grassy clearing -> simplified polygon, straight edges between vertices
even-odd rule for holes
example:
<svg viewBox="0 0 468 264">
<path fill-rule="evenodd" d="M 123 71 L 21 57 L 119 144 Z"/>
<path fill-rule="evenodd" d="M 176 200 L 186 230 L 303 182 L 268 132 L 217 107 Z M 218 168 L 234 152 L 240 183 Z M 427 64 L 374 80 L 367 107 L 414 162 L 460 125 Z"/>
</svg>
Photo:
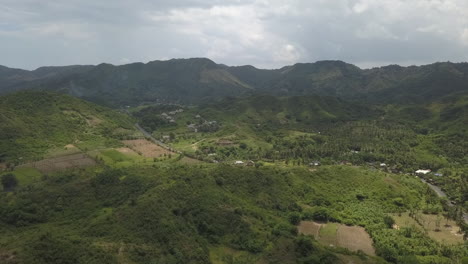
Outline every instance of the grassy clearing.
<svg viewBox="0 0 468 264">
<path fill-rule="evenodd" d="M 445 244 L 456 244 L 463 243 L 463 235 L 459 234 L 460 228 L 453 220 L 447 220 L 441 216 L 436 215 L 420 214 L 417 215 L 418 221 L 411 217 L 410 217 L 408 213 L 403 213 L 399 215 L 392 215 L 398 228 L 407 227 L 414 227 L 423 232 L 427 232 L 428 236 L 438 242 Z M 435 231 L 437 228 L 436 223 L 439 222 L 439 227 L 440 231 Z"/>
<path fill-rule="evenodd" d="M 226 247 L 222 246 L 217 247 L 211 247 L 209 250 L 209 258 L 212 264 L 238 263 L 257 263 L 259 257 L 244 251 L 241 251 Z"/>
<path fill-rule="evenodd" d="M 320 230 L 319 235 L 319 241 L 325 245 L 337 245 L 337 236 L 338 224 L 334 223 L 326 223 L 328 224 L 323 224 Z"/>
<path fill-rule="evenodd" d="M 40 180 L 42 175 L 42 173 L 38 170 L 34 168 L 29 168 L 26 167 L 22 168 L 17 168 L 14 170 L 10 172 L 4 172 L 0 174 L 1 175 L 8 174 L 6 173 L 11 173 L 15 175 L 17 179 L 20 186 L 31 184 Z"/>
</svg>

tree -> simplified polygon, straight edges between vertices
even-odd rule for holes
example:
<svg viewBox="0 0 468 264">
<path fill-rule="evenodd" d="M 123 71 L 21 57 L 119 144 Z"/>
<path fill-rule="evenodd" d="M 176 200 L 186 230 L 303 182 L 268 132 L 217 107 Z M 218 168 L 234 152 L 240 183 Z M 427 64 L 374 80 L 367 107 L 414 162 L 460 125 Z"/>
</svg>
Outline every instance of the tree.
<svg viewBox="0 0 468 264">
<path fill-rule="evenodd" d="M 390 216 L 384 216 L 384 222 L 388 228 L 392 228 L 395 223 L 394 219 Z"/>
<path fill-rule="evenodd" d="M 17 186 L 18 182 L 15 175 L 10 173 L 6 174 L 1 177 L 1 182 L 5 191 L 11 191 Z"/>
</svg>

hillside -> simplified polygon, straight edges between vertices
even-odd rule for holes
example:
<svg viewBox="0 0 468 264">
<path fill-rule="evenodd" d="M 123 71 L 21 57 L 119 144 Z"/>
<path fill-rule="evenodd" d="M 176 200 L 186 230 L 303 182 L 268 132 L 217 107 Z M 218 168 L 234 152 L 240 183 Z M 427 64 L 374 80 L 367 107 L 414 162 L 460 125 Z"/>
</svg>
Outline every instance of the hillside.
<svg viewBox="0 0 468 264">
<path fill-rule="evenodd" d="M 202 166 L 173 166 L 165 168 L 137 167 L 119 170 L 111 169 L 54 174 L 32 185 L 19 187 L 14 194 L 0 193 L 0 252 L 4 262 L 9 263 L 236 263 L 345 263 L 353 259 L 354 263 L 386 263 L 384 259 L 329 246 L 311 237 L 297 235 L 296 225 L 301 221 L 330 221 L 363 226 L 373 239 L 376 253 L 391 262 L 410 258 L 446 264 L 466 253 L 461 245 L 443 246 L 451 253 L 447 256 L 433 253 L 441 246 L 416 228 L 391 229 L 384 220 L 387 214 L 402 212 L 413 206 L 439 208 L 438 200 L 427 194 L 421 182 L 411 177 L 394 175 L 341 166 L 321 168 L 313 172 L 303 168 L 284 168 L 268 166 L 258 168 L 206 165 Z"/>
<path fill-rule="evenodd" d="M 61 148 L 68 144 L 83 144 L 87 142 L 95 142 L 95 144 L 111 144 L 119 138 L 133 131 L 133 125 L 129 118 L 110 109 L 100 106 L 66 95 L 47 92 L 40 92 L 26 91 L 0 97 L 0 163 L 4 161 L 19 163 L 24 160 L 42 158 L 50 149 Z"/>
<path fill-rule="evenodd" d="M 251 66 L 240 66 L 232 67 L 215 63 L 207 58 L 195 58 L 191 59 L 174 59 L 166 61 L 153 61 L 145 64 L 137 63 L 118 66 L 107 64 L 89 66 L 45 67 L 30 71 L 0 67 L 0 94 L 28 88 L 42 89 L 60 91 L 95 102 L 111 106 L 139 105 L 143 103 L 171 103 L 194 104 L 228 96 L 263 94 L 290 96 L 308 95 L 335 96 L 344 99 L 372 103 L 395 103 L 402 104 L 431 102 L 445 96 L 468 91 L 468 64 L 444 62 L 421 66 L 402 67 L 395 65 L 363 70 L 351 64 L 339 61 L 321 61 L 313 63 L 301 63 L 273 70 L 258 69 Z"/>
</svg>

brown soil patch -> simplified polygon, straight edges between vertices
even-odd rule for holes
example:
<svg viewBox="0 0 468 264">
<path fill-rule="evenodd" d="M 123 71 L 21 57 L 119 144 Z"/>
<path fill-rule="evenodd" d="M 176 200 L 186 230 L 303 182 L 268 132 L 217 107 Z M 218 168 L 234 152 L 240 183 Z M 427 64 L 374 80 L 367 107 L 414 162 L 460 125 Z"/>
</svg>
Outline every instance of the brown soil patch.
<svg viewBox="0 0 468 264">
<path fill-rule="evenodd" d="M 76 149 L 76 146 L 72 144 L 67 144 L 69 145 L 65 145 L 65 149 L 68 149 L 66 150 L 71 149 Z"/>
<path fill-rule="evenodd" d="M 159 146 L 152 142 L 145 139 L 138 139 L 134 140 L 124 140 L 123 143 L 128 147 L 145 157 L 150 158 L 160 157 L 164 155 L 165 154 L 174 154 L 174 153 Z"/>
<path fill-rule="evenodd" d="M 301 221 L 298 227 L 298 231 L 300 234 L 311 235 L 312 235 L 317 239 L 319 236 L 320 229 L 322 225 L 318 223 L 309 221 Z"/>
<path fill-rule="evenodd" d="M 97 163 L 85 154 L 81 153 L 77 153 L 79 154 L 74 154 L 68 155 L 52 158 L 42 160 L 34 162 L 27 163 L 17 167 L 31 167 L 37 169 L 43 173 L 47 173 L 64 170 L 72 168 L 81 168 L 95 165 Z"/>
<path fill-rule="evenodd" d="M 356 226 L 350 226 L 340 225 L 337 231 L 337 236 L 338 246 L 346 248 L 353 251 L 361 250 L 368 255 L 375 256 L 375 251 L 372 245 L 372 241 L 370 237 L 364 228 Z"/>
<path fill-rule="evenodd" d="M 312 235 L 321 243 L 328 246 L 336 246 L 348 249 L 352 251 L 362 250 L 365 254 L 372 256 L 376 256 L 372 240 L 364 228 L 357 226 L 348 226 L 334 223 L 324 224 L 311 221 L 301 221 L 298 227 L 298 233 L 308 235 Z M 336 233 L 329 230 L 325 231 L 326 230 L 321 228 L 327 228 L 328 225 L 333 225 L 336 229 Z"/>
<path fill-rule="evenodd" d="M 121 153 L 125 154 L 138 155 L 138 153 L 137 153 L 133 150 L 129 148 L 125 147 L 121 147 L 123 148 L 117 148 L 116 150 Z"/>
<path fill-rule="evenodd" d="M 0 263 L 9 264 L 15 264 L 20 262 L 17 262 L 16 253 L 14 252 L 5 251 L 1 249 L 0 250 Z"/>
</svg>

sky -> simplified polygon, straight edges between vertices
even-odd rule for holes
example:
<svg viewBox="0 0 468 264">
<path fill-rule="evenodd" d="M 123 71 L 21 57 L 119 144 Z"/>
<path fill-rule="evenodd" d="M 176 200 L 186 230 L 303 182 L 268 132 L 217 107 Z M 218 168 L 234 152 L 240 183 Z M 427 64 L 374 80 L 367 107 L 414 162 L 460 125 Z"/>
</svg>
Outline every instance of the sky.
<svg viewBox="0 0 468 264">
<path fill-rule="evenodd" d="M 259 68 L 277 68 L 299 62 L 312 62 L 320 60 L 342 60 L 366 68 L 391 64 L 418 65 L 442 61 L 462 62 L 468 60 L 468 0 L 236 0 L 31 0 L 0 0 L 0 65 L 26 69 L 34 69 L 40 66 L 107 63 L 120 64 L 177 58 L 206 57 L 218 63 L 229 65 L 253 65 Z"/>
</svg>

